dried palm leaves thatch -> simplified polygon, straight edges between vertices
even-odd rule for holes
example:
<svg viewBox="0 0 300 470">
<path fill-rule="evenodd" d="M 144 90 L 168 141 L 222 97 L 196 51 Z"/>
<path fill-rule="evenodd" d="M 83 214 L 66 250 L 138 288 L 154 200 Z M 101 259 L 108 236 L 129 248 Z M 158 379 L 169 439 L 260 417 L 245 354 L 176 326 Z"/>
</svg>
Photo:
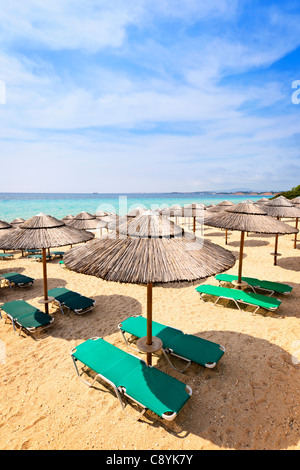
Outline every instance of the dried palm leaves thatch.
<svg viewBox="0 0 300 470">
<path fill-rule="evenodd" d="M 1 235 L 0 242 L 0 247 L 3 249 L 17 250 L 38 249 L 44 249 L 80 243 L 90 240 L 94 237 L 92 234 L 78 230 L 64 224 L 65 223 L 49 215 L 40 214 L 40 215 L 33 217 L 20 225 L 18 230 L 15 230 L 11 233 Z"/>
</svg>

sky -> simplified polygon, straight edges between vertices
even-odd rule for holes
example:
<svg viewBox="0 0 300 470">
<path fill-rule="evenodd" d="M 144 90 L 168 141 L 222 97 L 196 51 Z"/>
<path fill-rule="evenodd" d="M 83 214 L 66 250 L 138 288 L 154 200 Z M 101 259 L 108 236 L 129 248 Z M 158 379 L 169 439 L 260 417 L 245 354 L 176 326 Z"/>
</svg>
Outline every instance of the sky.
<svg viewBox="0 0 300 470">
<path fill-rule="evenodd" d="M 278 191 L 290 189 L 300 183 L 300 1 L 216 0 L 98 0 L 13 0 L 0 5 L 0 118 L 1 192 L 80 192 L 84 193 L 181 192 L 231 190 Z"/>
</svg>

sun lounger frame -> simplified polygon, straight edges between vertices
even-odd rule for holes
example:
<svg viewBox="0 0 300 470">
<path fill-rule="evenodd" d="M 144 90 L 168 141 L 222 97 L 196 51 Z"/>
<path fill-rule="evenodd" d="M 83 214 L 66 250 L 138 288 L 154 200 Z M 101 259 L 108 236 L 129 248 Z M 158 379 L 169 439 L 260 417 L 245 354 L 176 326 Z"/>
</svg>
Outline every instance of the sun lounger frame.
<svg viewBox="0 0 300 470">
<path fill-rule="evenodd" d="M 14 332 L 17 333 L 16 325 L 17 326 L 19 326 L 19 336 L 21 336 L 22 332 L 22 331 L 26 332 L 30 334 L 39 333 L 50 327 L 54 321 L 54 318 L 51 318 L 50 323 L 46 325 L 42 325 L 38 327 L 25 327 L 15 319 L 8 313 L 1 309 L 2 305 L 0 305 L 0 319 L 2 319 L 2 314 L 6 315 L 5 316 L 5 324 L 7 318 L 11 321 L 13 328 Z M 19 300 L 23 300 L 24 302 L 24 299 L 16 299 Z"/>
<path fill-rule="evenodd" d="M 97 379 L 99 378 L 112 387 L 120 403 L 122 409 L 125 413 L 125 407 L 122 399 L 122 395 L 123 395 L 130 399 L 137 404 L 142 407 L 142 411 L 136 419 L 138 421 L 141 417 L 149 408 L 146 407 L 141 403 L 127 393 L 125 387 L 118 387 L 111 381 L 101 374 L 97 372 L 95 376 L 91 383 L 83 379 L 80 374 L 79 370 L 77 366 L 77 361 L 81 362 L 84 366 L 88 367 L 83 362 L 78 359 L 74 357 L 73 352 L 78 348 L 74 347 L 71 351 L 71 355 L 77 374 L 79 378 L 83 383 L 89 387 L 92 387 Z M 172 421 L 178 415 L 174 412 L 170 414 L 162 414 L 162 418 L 168 421 Z M 192 395 L 192 391 L 191 387 L 185 384 L 187 391 L 190 396 Z M 92 337 L 91 340 L 103 339 L 103 337 Z M 127 353 L 134 357 L 137 357 L 130 353 Z M 139 359 L 145 363 L 146 364 L 145 360 Z M 146 367 L 152 367 L 151 365 Z"/>
<path fill-rule="evenodd" d="M 59 307 L 63 315 L 65 314 L 63 308 L 67 308 L 69 314 L 70 310 L 74 311 L 75 313 L 79 315 L 84 314 L 94 309 L 96 304 L 96 302 L 93 298 L 93 305 L 90 306 L 83 309 L 74 309 L 74 310 L 67 306 L 63 301 L 61 302 L 55 298 L 54 299 L 52 302 L 52 306 L 53 304 L 57 304 Z M 81 295 L 81 294 L 75 291 L 71 291 L 70 289 L 70 292 L 77 293 L 75 294 Z"/>
<path fill-rule="evenodd" d="M 24 282 L 25 283 L 19 282 L 15 283 L 14 281 L 7 278 L 3 277 L 0 275 L 0 282 L 6 281 L 7 282 L 8 282 L 10 289 L 15 289 L 16 286 L 21 287 L 31 287 L 34 283 L 34 278 L 32 281 Z"/>
<path fill-rule="evenodd" d="M 292 292 L 280 292 L 273 289 L 269 289 L 253 283 L 253 284 L 248 283 L 246 279 L 248 278 L 242 278 L 242 280 L 245 284 L 245 287 L 249 287 L 253 292 L 254 293 L 258 293 L 257 290 L 261 290 L 269 293 L 270 298 L 273 294 L 288 295 Z M 218 276 L 216 276 L 216 279 L 221 287 L 222 283 L 222 282 L 227 283 L 233 284 L 234 279 L 230 280 L 228 279 L 226 280 L 218 279 Z M 292 289 L 293 287 L 288 284 L 284 284 L 286 285 Z M 233 287 L 236 289 L 238 286 Z M 252 281 L 255 281 L 254 277 Z"/>
<path fill-rule="evenodd" d="M 235 299 L 229 296 L 225 296 L 219 295 L 221 296 L 217 296 L 217 298 L 215 302 L 214 303 L 215 306 L 220 299 L 221 299 L 233 301 L 237 307 L 242 313 L 243 311 L 239 304 L 240 303 L 244 305 L 248 305 L 255 308 L 255 304 L 246 302 L 247 301 L 239 300 Z M 261 306 L 257 306 L 254 311 L 254 315 L 259 309 L 265 309 L 263 310 L 273 311 L 277 310 L 278 307 L 271 307 L 269 308 Z M 202 297 L 206 295 L 209 296 L 214 296 L 213 294 L 207 293 L 202 293 L 198 291 L 197 291 L 199 294 L 201 299 L 205 302 L 207 301 Z"/>
</svg>

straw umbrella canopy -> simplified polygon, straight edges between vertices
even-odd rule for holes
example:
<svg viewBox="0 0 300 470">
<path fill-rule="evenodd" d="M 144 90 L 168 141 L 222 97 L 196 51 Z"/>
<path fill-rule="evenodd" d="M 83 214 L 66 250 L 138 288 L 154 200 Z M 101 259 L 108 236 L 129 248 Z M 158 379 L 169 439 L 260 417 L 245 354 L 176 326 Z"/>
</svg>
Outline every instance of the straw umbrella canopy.
<svg viewBox="0 0 300 470">
<path fill-rule="evenodd" d="M 143 213 L 144 212 L 146 212 L 146 209 L 142 207 L 138 207 L 133 209 L 128 212 L 127 217 L 135 217 Z"/>
<path fill-rule="evenodd" d="M 72 220 L 68 222 L 68 226 L 71 227 L 75 228 L 79 230 L 96 230 L 96 229 L 104 227 L 105 225 L 93 215 L 87 212 L 83 211 L 82 212 L 76 215 Z"/>
<path fill-rule="evenodd" d="M 212 207 L 208 207 L 207 210 L 204 215 L 204 221 L 211 216 L 212 213 L 218 213 L 223 211 L 230 207 L 235 206 L 233 205 L 235 204 L 228 200 L 225 200 Z M 227 246 L 228 242 L 228 229 L 225 229 L 225 243 Z"/>
<path fill-rule="evenodd" d="M 14 229 L 13 225 L 8 223 L 5 221 L 0 220 L 0 234 L 1 236 L 3 232 L 1 231 L 7 230 L 12 231 Z"/>
<path fill-rule="evenodd" d="M 46 255 L 46 250 L 52 248 L 85 242 L 94 238 L 93 234 L 67 226 L 65 223 L 49 215 L 40 214 L 31 218 L 19 227 L 19 229 L 4 235 L 0 237 L 0 248 L 15 250 L 42 249 L 44 289 L 44 300 L 46 313 L 48 313 L 48 299 L 47 278 Z"/>
<path fill-rule="evenodd" d="M 270 201 L 266 204 L 262 206 L 263 210 L 270 216 L 275 217 L 279 220 L 282 218 L 295 218 L 296 220 L 295 228 L 298 229 L 298 220 L 300 217 L 300 204 L 299 208 L 295 207 L 292 202 L 285 198 L 281 196 L 275 199 Z M 274 265 L 278 264 L 277 263 L 277 257 L 279 256 L 278 249 L 278 235 L 276 233 L 275 238 Z M 297 231 L 294 238 L 294 248 L 296 248 L 297 238 Z"/>
<path fill-rule="evenodd" d="M 183 216 L 183 209 L 179 204 L 175 204 L 169 207 L 166 207 L 160 210 L 159 213 L 164 216 L 169 218 L 169 217 L 173 218 L 174 216 L 176 224 L 177 222 L 177 218 L 180 217 L 182 218 Z"/>
<path fill-rule="evenodd" d="M 10 226 L 11 225 L 15 228 L 17 228 L 19 225 L 24 223 L 25 221 L 25 219 L 21 218 L 18 218 L 14 219 L 14 220 L 10 222 Z"/>
<path fill-rule="evenodd" d="M 228 200 L 224 200 L 216 205 L 215 209 L 212 210 L 214 211 L 218 211 L 228 209 L 226 208 L 234 206 L 233 202 Z M 227 246 L 228 242 L 228 229 L 225 229 L 225 243 Z"/>
<path fill-rule="evenodd" d="M 62 218 L 62 221 L 67 224 L 72 220 L 74 219 L 74 216 L 70 214 L 66 215 L 66 216 Z"/>
<path fill-rule="evenodd" d="M 126 283 L 134 283 L 147 285 L 147 337 L 139 339 L 139 348 L 147 354 L 147 362 L 151 365 L 151 355 L 157 343 L 157 338 L 152 337 L 152 289 L 153 283 L 164 283 L 184 281 L 192 281 L 211 276 L 231 268 L 235 262 L 234 254 L 225 249 L 208 241 L 204 241 L 191 234 L 185 234 L 183 229 L 162 215 L 158 215 L 151 211 L 147 211 L 132 220 L 120 225 L 115 237 L 105 237 L 89 242 L 83 246 L 71 249 L 64 257 L 64 262 L 68 268 L 77 272 L 98 277 L 110 281 Z"/>
<path fill-rule="evenodd" d="M 290 200 L 295 206 L 295 207 L 300 208 L 300 197 L 298 197 L 300 196 L 296 197 Z M 294 248 L 296 248 L 297 240 L 297 233 L 295 236 L 294 244 Z M 298 228 L 298 217 L 296 220 L 296 228 Z"/>
<path fill-rule="evenodd" d="M 298 196 L 290 200 L 293 204 L 298 205 L 300 205 L 300 197 Z"/>
<path fill-rule="evenodd" d="M 245 233 L 249 232 L 265 234 L 290 234 L 297 233 L 298 230 L 272 217 L 268 216 L 266 212 L 261 207 L 254 204 L 240 203 L 236 205 L 205 219 L 204 224 L 209 226 L 233 230 L 241 232 L 239 261 L 238 278 L 237 284 L 240 288 L 242 285 L 242 268 L 244 244 Z"/>
<path fill-rule="evenodd" d="M 271 200 L 265 197 L 263 198 L 262 198 L 255 202 L 255 204 L 262 205 L 260 204 L 264 204 L 267 203 Z"/>
<path fill-rule="evenodd" d="M 183 207 L 183 216 L 186 217 L 192 217 L 193 219 L 193 231 L 195 234 L 196 230 L 196 217 L 201 217 L 203 218 L 204 211 L 207 207 L 203 204 L 192 203 Z"/>
<path fill-rule="evenodd" d="M 12 224 L 10 224 L 5 221 L 0 220 L 0 237 L 4 236 L 2 235 L 7 235 L 7 236 L 14 232 L 15 228 Z"/>
</svg>

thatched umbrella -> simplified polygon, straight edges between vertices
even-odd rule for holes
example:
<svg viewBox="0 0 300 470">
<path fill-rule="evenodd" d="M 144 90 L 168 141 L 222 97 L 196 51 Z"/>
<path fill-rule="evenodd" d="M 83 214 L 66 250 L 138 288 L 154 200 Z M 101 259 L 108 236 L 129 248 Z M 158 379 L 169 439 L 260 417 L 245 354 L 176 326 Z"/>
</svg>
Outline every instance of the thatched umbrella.
<svg viewBox="0 0 300 470">
<path fill-rule="evenodd" d="M 62 221 L 66 223 L 66 224 L 70 223 L 68 222 L 74 219 L 74 216 L 70 214 L 69 214 L 67 215 L 66 216 L 62 218 Z"/>
<path fill-rule="evenodd" d="M 185 205 L 183 208 L 183 216 L 186 217 L 192 217 L 193 219 L 193 231 L 195 234 L 196 230 L 196 217 L 200 217 L 203 218 L 204 211 L 207 207 L 203 204 L 191 203 L 193 204 Z"/>
<path fill-rule="evenodd" d="M 298 220 L 300 217 L 300 204 L 299 208 L 295 207 L 292 202 L 285 198 L 281 196 L 273 200 L 269 201 L 266 205 L 261 206 L 266 213 L 270 216 L 275 217 L 279 220 L 282 218 L 295 218 L 296 220 L 295 228 L 298 229 Z M 277 257 L 279 256 L 278 249 L 278 235 L 276 233 L 275 238 L 274 265 L 278 264 L 277 263 Z M 294 241 L 294 248 L 296 248 L 297 238 L 297 233 L 296 231 Z"/>
<path fill-rule="evenodd" d="M 169 218 L 175 218 L 175 223 L 177 223 L 178 222 L 178 218 L 179 216 L 182 220 L 183 214 L 183 208 L 178 204 L 173 204 L 172 206 L 164 208 L 159 210 L 159 214 Z"/>
<path fill-rule="evenodd" d="M 10 223 L 14 228 L 16 228 L 25 222 L 25 219 L 21 218 L 17 218 L 10 222 Z"/>
<path fill-rule="evenodd" d="M 235 204 L 228 200 L 224 200 L 226 201 L 222 201 L 216 205 L 213 206 L 208 208 L 207 211 L 204 216 L 204 220 L 212 215 L 210 214 L 212 213 L 216 213 L 221 212 L 225 210 L 230 207 L 235 206 L 233 205 Z M 228 242 L 228 229 L 225 229 L 225 243 L 227 246 Z"/>
<path fill-rule="evenodd" d="M 8 235 L 14 231 L 15 229 L 15 227 L 11 224 L 10 224 L 5 221 L 0 220 L 0 237 L 4 235 Z M 4 251 L 5 253 L 5 248 Z"/>
<path fill-rule="evenodd" d="M 93 215 L 87 212 L 83 211 L 82 212 L 76 215 L 73 219 L 68 222 L 68 226 L 71 227 L 81 230 L 94 230 L 98 228 L 100 228 L 101 224 L 97 218 Z"/>
<path fill-rule="evenodd" d="M 271 200 L 265 197 L 263 198 L 262 198 L 255 202 L 255 204 L 262 205 L 260 204 L 264 204 L 267 203 Z"/>
<path fill-rule="evenodd" d="M 124 224 L 120 224 L 117 235 L 113 238 L 105 237 L 89 242 L 83 246 L 71 249 L 64 257 L 64 262 L 68 268 L 77 272 L 98 277 L 110 281 L 143 284 L 147 284 L 147 337 L 140 340 L 139 346 L 147 355 L 147 362 L 151 365 L 151 355 L 157 339 L 152 338 L 152 283 L 163 283 L 198 280 L 224 271 L 232 267 L 236 261 L 233 254 L 227 250 L 208 241 L 204 241 L 191 234 L 185 234 L 183 229 L 175 224 L 164 216 L 155 214 L 151 211 L 147 211 Z"/>
<path fill-rule="evenodd" d="M 224 200 L 216 205 L 217 210 L 224 210 L 230 207 L 234 206 L 234 204 L 233 202 L 228 200 Z M 227 246 L 228 242 L 228 229 L 225 229 L 225 243 Z M 215 209 L 214 210 L 215 212 Z"/>
<path fill-rule="evenodd" d="M 300 197 L 299 196 L 292 199 L 291 198 L 291 202 L 296 206 L 294 207 L 299 207 L 300 209 Z M 297 240 L 297 233 L 295 236 L 294 244 L 294 248 L 296 248 Z M 298 228 L 298 219 L 296 219 L 296 228 Z"/>
<path fill-rule="evenodd" d="M 94 238 L 93 234 L 67 226 L 65 223 L 49 215 L 40 214 L 31 218 L 19 227 L 19 229 L 4 235 L 0 237 L 0 247 L 4 249 L 19 250 L 38 249 L 42 250 L 44 289 L 44 300 L 46 313 L 48 313 L 48 300 L 47 277 L 46 254 L 46 250 L 52 248 L 85 242 Z"/>
<path fill-rule="evenodd" d="M 12 229 L 13 227 L 12 225 L 4 221 L 0 220 L 0 230 Z"/>
<path fill-rule="evenodd" d="M 290 234 L 298 232 L 298 229 L 295 229 L 284 223 L 267 215 L 267 214 L 259 205 L 240 203 L 236 205 L 205 219 L 204 224 L 209 226 L 233 230 L 234 231 L 241 231 L 240 250 L 239 259 L 238 280 L 237 284 L 239 288 L 243 285 L 242 280 L 242 266 L 245 233 L 249 232 L 267 234 Z"/>
<path fill-rule="evenodd" d="M 143 213 L 144 211 L 145 213 L 147 209 L 146 209 L 142 207 L 138 207 L 133 209 L 128 212 L 127 217 L 135 217 Z"/>
</svg>

